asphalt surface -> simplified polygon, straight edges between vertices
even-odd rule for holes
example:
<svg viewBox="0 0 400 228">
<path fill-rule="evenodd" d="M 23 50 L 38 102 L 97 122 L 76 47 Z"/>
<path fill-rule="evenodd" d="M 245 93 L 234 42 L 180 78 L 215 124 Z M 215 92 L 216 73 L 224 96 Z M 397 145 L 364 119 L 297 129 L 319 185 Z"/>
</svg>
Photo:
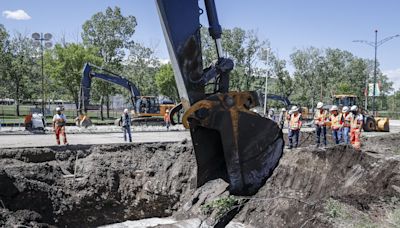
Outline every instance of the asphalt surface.
<svg viewBox="0 0 400 228">
<path fill-rule="evenodd" d="M 0 134 L 0 148 L 21 147 L 31 147 L 52 146 L 56 145 L 55 135 L 51 133 L 46 134 Z M 105 144 L 122 143 L 124 142 L 123 133 L 121 132 L 116 133 L 115 131 L 110 132 L 96 131 L 92 132 L 84 132 L 67 134 L 69 144 Z M 185 139 L 190 139 L 190 131 L 165 131 L 165 128 L 161 131 L 154 131 L 156 129 L 151 129 L 152 131 L 133 131 L 132 136 L 133 143 L 144 142 L 174 142 L 181 141 Z M 399 133 L 400 131 L 400 120 L 390 120 L 390 133 L 380 132 L 363 132 L 363 136 L 372 137 L 388 134 Z M 306 128 L 301 130 L 311 132 L 314 128 Z M 283 131 L 287 133 L 287 130 Z M 118 128 L 119 132 L 120 128 Z"/>
<path fill-rule="evenodd" d="M 31 147 L 52 146 L 56 145 L 56 139 L 54 134 L 36 134 L 34 135 L 0 135 L 0 148 L 23 147 Z M 107 133 L 85 134 L 67 134 L 68 144 L 107 144 L 122 143 L 124 142 L 123 133 Z M 132 132 L 132 139 L 133 143 L 142 142 L 172 142 L 181 141 L 185 139 L 190 139 L 190 131 L 171 131 L 167 132 Z"/>
</svg>

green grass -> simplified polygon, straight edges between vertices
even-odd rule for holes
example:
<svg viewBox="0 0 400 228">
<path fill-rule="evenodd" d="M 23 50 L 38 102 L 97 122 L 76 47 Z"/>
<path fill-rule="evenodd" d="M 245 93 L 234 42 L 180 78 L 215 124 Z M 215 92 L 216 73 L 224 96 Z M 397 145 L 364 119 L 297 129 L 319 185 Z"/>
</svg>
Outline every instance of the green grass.
<svg viewBox="0 0 400 228">
<path fill-rule="evenodd" d="M 388 220 L 390 224 L 397 228 L 400 228 L 400 208 L 398 208 L 391 212 L 388 216 Z"/>
<path fill-rule="evenodd" d="M 218 219 L 223 216 L 230 211 L 236 206 L 240 204 L 240 200 L 232 196 L 227 196 L 229 197 L 225 197 L 214 200 L 205 204 L 201 207 L 203 214 L 210 214 L 214 211 L 216 211 L 217 220 Z"/>
<path fill-rule="evenodd" d="M 326 213 L 328 217 L 333 218 L 342 218 L 346 216 L 345 210 L 342 206 L 340 202 L 331 198 L 326 202 L 326 204 L 324 208 Z"/>
</svg>

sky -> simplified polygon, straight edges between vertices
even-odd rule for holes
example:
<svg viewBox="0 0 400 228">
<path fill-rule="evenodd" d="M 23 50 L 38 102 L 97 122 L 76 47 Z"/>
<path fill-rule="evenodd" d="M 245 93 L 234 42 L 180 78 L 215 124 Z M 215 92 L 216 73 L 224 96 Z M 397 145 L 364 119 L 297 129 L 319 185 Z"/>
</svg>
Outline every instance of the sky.
<svg viewBox="0 0 400 228">
<path fill-rule="evenodd" d="M 266 39 L 270 41 L 272 50 L 282 59 L 290 60 L 289 56 L 294 50 L 314 46 L 320 48 L 337 48 L 349 51 L 358 57 L 374 59 L 374 48 L 365 44 L 351 42 L 355 40 L 361 40 L 374 41 L 374 31 L 378 29 L 378 41 L 400 33 L 400 1 L 396 0 L 371 1 L 359 0 L 234 0 L 215 0 L 221 26 L 225 28 L 239 27 L 248 30 L 255 30 L 261 39 Z M 61 37 L 65 36 L 67 40 L 73 42 L 80 41 L 81 25 L 95 13 L 105 10 L 107 6 L 120 6 L 124 15 L 134 15 L 138 23 L 134 36 L 134 40 L 154 48 L 158 57 L 162 59 L 168 59 L 168 54 L 161 28 L 154 0 L 88 0 L 84 1 L 72 0 L 57 1 L 43 0 L 0 0 L 0 21 L 11 34 L 18 32 L 29 34 L 36 32 L 49 32 L 53 34 L 55 42 L 60 41 Z M 395 84 L 396 89 L 400 89 L 400 37 L 389 41 L 378 48 L 378 59 L 382 70 Z M 201 21 L 203 25 L 207 26 L 206 16 L 202 15 Z"/>
</svg>

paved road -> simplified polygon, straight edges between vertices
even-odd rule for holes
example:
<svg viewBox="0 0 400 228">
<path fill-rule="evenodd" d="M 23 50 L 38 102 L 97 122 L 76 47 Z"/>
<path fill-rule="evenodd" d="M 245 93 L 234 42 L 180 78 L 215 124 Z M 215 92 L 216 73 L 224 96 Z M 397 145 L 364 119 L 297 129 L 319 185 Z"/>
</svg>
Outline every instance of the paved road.
<svg viewBox="0 0 400 228">
<path fill-rule="evenodd" d="M 55 145 L 55 136 L 52 134 L 47 134 L 45 135 L 0 135 L 0 148 L 15 147 L 24 147 L 47 146 Z M 67 135 L 70 144 L 102 144 L 123 143 L 123 137 L 122 133 L 98 133 L 94 134 L 88 133 L 82 133 L 78 134 L 71 134 Z M 180 141 L 186 138 L 190 140 L 190 135 L 189 131 L 172 131 L 168 132 L 164 131 L 165 132 L 133 132 L 133 142 L 169 142 Z M 376 132 L 364 132 L 363 135 L 369 137 L 395 133 L 400 133 L 400 120 L 390 120 L 390 133 Z M 313 131 L 313 128 L 301 129 L 307 131 Z"/>
<path fill-rule="evenodd" d="M 19 147 L 30 147 L 47 146 L 51 146 L 56 144 L 55 136 L 51 134 L 44 135 L 0 135 L 0 148 Z M 124 142 L 122 133 L 98 133 L 96 134 L 73 134 L 67 135 L 68 140 L 70 144 L 105 144 L 122 143 Z M 172 131 L 168 132 L 134 132 L 132 135 L 133 142 L 169 142 L 180 141 L 186 138 L 189 139 L 190 135 L 189 131 Z"/>
</svg>

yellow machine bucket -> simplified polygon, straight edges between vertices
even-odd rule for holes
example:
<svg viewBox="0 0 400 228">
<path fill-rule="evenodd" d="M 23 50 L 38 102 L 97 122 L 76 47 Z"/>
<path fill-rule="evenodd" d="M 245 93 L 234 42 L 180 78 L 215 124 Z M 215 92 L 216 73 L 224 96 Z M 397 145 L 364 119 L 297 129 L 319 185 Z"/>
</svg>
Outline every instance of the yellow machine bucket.
<svg viewBox="0 0 400 228">
<path fill-rule="evenodd" d="M 375 118 L 376 126 L 376 130 L 378 131 L 385 132 L 389 132 L 389 118 L 383 117 L 375 117 L 374 120 Z"/>
<path fill-rule="evenodd" d="M 86 115 L 80 114 L 82 115 L 80 115 L 75 119 L 76 121 L 76 126 L 81 127 L 86 127 L 84 128 L 91 126 L 92 124 L 92 122 L 90 118 Z"/>
</svg>

